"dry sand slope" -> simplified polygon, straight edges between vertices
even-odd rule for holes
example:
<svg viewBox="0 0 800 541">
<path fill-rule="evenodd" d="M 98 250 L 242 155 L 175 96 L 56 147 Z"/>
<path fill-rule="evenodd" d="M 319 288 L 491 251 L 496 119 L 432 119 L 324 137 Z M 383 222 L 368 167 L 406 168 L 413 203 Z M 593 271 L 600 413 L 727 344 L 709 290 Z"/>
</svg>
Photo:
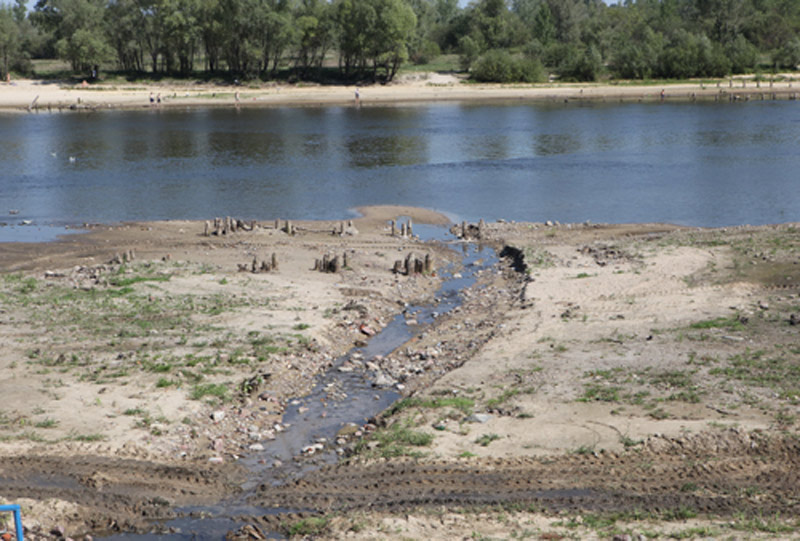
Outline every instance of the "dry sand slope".
<svg viewBox="0 0 800 541">
<path fill-rule="evenodd" d="M 388 378 L 402 381 L 406 398 L 367 428 L 365 438 L 347 436 L 348 462 L 280 488 L 255 492 L 253 503 L 311 509 L 313 516 L 245 517 L 253 529 L 268 527 L 339 537 L 448 538 L 448 531 L 464 535 L 609 537 L 616 533 L 689 531 L 791 537 L 798 498 L 796 424 L 800 354 L 800 236 L 796 225 L 704 231 L 659 225 L 560 225 L 498 223 L 466 228 L 466 240 L 490 244 L 504 256 L 495 270 L 481 273 L 459 309 L 441 317 L 425 332 L 386 357 L 367 360 Z M 174 505 L 219 499 L 238 490 L 235 457 L 248 453 L 253 442 L 274 438 L 287 400 L 309 388 L 314 374 L 410 303 L 430 297 L 439 282 L 437 272 L 407 276 L 390 272 L 395 261 L 411 253 L 432 255 L 438 269 L 456 258 L 453 251 L 389 234 L 388 219 L 405 214 L 418 222 L 445 222 L 442 216 L 425 210 L 385 207 L 367 210 L 348 236 L 338 223 L 298 223 L 295 236 L 269 222 L 254 230 L 204 237 L 202 223 L 174 222 L 99 227 L 88 234 L 45 245 L 2 245 L 2 288 L 0 292 L 1 393 L 9 399 L 1 410 L 0 496 L 22 502 L 41 533 L 60 523 L 72 534 L 144 527 L 148 518 L 172 516 Z M 335 274 L 312 270 L 315 259 L 347 253 L 348 265 Z M 280 266 L 268 272 L 250 273 L 251 261 L 269 261 L 274 251 Z M 130 250 L 134 261 L 119 263 Z"/>
</svg>

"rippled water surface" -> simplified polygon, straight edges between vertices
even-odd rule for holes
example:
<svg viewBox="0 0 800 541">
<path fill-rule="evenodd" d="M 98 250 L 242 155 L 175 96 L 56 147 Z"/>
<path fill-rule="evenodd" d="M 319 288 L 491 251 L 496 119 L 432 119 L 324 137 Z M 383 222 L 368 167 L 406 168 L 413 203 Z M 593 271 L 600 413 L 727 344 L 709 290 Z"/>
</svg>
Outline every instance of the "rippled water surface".
<svg viewBox="0 0 800 541">
<path fill-rule="evenodd" d="M 0 115 L 0 221 L 9 225 L 0 229 L 7 241 L 24 219 L 36 226 L 152 219 L 206 219 L 224 215 L 260 219 L 344 218 L 360 205 L 395 204 L 423 206 L 445 211 L 458 220 L 496 219 L 622 222 L 660 221 L 705 226 L 800 221 L 800 101 L 758 102 L 735 104 L 436 104 L 390 107 L 361 107 L 115 111 L 87 114 Z"/>
</svg>

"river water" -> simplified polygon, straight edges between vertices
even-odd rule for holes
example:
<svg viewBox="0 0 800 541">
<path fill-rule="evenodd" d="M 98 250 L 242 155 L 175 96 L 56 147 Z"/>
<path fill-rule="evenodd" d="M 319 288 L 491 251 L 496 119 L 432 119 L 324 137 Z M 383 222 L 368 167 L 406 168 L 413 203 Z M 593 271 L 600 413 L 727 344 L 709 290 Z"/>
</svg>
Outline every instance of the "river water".
<svg viewBox="0 0 800 541">
<path fill-rule="evenodd" d="M 116 111 L 78 114 L 42 113 L 27 115 L 0 115 L 0 218 L 0 241 L 45 238 L 51 225 L 162 219 L 205 219 L 226 215 L 256 219 L 340 219 L 351 215 L 354 206 L 399 203 L 443 210 L 455 220 L 499 219 L 613 222 L 665 222 L 703 226 L 774 223 L 800 220 L 800 101 L 752 101 L 747 103 L 551 104 L 513 102 L 485 104 L 448 103 L 385 107 L 267 108 Z M 24 219 L 34 227 L 18 227 Z"/>
</svg>

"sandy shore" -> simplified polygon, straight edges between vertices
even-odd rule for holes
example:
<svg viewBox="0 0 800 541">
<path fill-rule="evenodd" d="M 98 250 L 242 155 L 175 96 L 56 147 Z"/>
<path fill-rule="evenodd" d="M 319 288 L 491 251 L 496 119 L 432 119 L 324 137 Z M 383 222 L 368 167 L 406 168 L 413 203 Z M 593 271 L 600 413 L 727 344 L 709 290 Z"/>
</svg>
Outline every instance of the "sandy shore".
<svg viewBox="0 0 800 541">
<path fill-rule="evenodd" d="M 18 80 L 0 84 L 0 111 L 86 109 L 215 106 L 309 106 L 354 104 L 355 86 L 336 86 L 268 84 L 236 87 L 198 83 L 176 84 L 109 84 L 76 85 L 28 80 Z M 666 100 L 788 99 L 800 91 L 800 81 L 792 81 L 789 75 L 779 82 L 755 82 L 752 77 L 740 77 L 711 84 L 697 83 L 663 84 L 576 84 L 572 83 L 525 85 L 474 84 L 452 75 L 430 73 L 408 75 L 391 84 L 359 87 L 362 106 L 438 101 L 525 100 L 554 101 L 574 100 L 625 101 L 655 101 Z M 160 97 L 161 103 L 150 104 L 151 95 L 156 101 Z"/>
</svg>

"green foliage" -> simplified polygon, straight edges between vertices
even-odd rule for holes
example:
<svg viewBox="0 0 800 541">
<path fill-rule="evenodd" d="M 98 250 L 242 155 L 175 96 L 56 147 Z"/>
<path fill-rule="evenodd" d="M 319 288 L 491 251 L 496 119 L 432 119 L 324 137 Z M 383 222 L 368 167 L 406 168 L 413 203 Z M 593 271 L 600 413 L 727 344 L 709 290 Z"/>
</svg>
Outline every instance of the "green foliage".
<svg viewBox="0 0 800 541">
<path fill-rule="evenodd" d="M 420 453 L 412 448 L 429 446 L 433 440 L 433 435 L 411 429 L 407 424 L 398 422 L 388 427 L 377 430 L 371 436 L 370 441 L 362 440 L 358 443 L 355 449 L 356 454 L 362 454 L 368 456 L 377 456 L 385 458 L 404 456 L 419 456 Z"/>
<path fill-rule="evenodd" d="M 209 383 L 207 384 L 199 384 L 194 386 L 191 393 L 191 398 L 195 400 L 200 400 L 207 397 L 212 397 L 224 401 L 228 400 L 229 396 L 229 391 L 226 385 L 220 384 Z"/>
<path fill-rule="evenodd" d="M 800 63 L 800 38 L 796 37 L 793 39 L 789 40 L 774 52 L 772 56 L 772 61 L 775 66 L 779 68 L 790 69 L 795 70 Z"/>
<path fill-rule="evenodd" d="M 487 52 L 478 59 L 474 64 L 471 71 L 472 78 L 480 82 L 498 82 L 502 83 L 519 82 L 540 82 L 544 80 L 544 71 L 540 62 L 534 59 L 514 57 L 508 51 L 495 49 Z"/>
<path fill-rule="evenodd" d="M 486 434 L 482 435 L 475 440 L 475 443 L 485 447 L 489 445 L 492 442 L 497 440 L 501 438 L 499 435 L 492 433 L 490 434 Z"/>
<path fill-rule="evenodd" d="M 291 537 L 313 537 L 323 535 L 328 529 L 330 520 L 326 517 L 309 517 L 300 519 L 295 522 L 286 524 L 282 524 L 283 529 L 286 534 Z"/>
</svg>

